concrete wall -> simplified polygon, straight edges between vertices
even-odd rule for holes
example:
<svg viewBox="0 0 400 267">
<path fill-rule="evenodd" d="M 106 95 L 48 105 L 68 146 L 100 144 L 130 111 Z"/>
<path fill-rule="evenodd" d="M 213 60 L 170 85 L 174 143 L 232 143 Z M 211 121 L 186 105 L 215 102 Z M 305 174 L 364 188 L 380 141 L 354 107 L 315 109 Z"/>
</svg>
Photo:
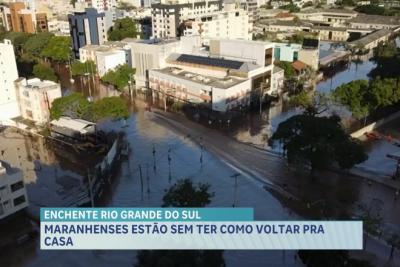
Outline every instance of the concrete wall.
<svg viewBox="0 0 400 267">
<path fill-rule="evenodd" d="M 400 111 L 393 114 L 388 117 L 382 119 L 372 123 L 352 133 L 351 136 L 358 139 L 364 136 L 365 133 L 372 131 L 377 128 L 396 119 L 400 118 Z"/>
</svg>

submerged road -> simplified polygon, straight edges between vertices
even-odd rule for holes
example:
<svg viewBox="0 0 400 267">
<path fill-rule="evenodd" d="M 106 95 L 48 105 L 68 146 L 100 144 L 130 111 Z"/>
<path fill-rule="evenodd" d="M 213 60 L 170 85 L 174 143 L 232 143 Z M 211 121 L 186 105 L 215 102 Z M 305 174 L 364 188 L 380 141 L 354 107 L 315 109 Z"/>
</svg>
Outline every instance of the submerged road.
<svg viewBox="0 0 400 267">
<path fill-rule="evenodd" d="M 216 130 L 210 129 L 189 120 L 183 116 L 159 111 L 147 113 L 152 119 L 167 126 L 172 130 L 185 134 L 198 144 L 203 145 L 205 149 L 218 156 L 227 163 L 237 167 L 242 171 L 267 184 L 271 188 L 285 194 L 288 199 L 293 198 L 300 201 L 289 201 L 288 205 L 293 206 L 294 202 L 300 202 L 304 205 L 296 206 L 301 215 L 302 210 L 307 215 L 307 210 L 319 209 L 321 213 L 313 215 L 325 215 L 325 217 L 344 218 L 351 218 L 355 213 L 360 212 L 362 208 L 370 207 L 382 216 L 385 222 L 396 225 L 400 225 L 400 214 L 392 211 L 400 208 L 400 200 L 395 198 L 395 190 L 382 184 L 371 182 L 350 174 L 327 172 L 318 172 L 315 178 L 310 178 L 308 171 L 302 171 L 287 165 L 284 159 L 265 150 L 238 141 L 223 134 Z"/>
<path fill-rule="evenodd" d="M 263 182 L 273 192 L 278 192 L 278 196 L 288 208 L 307 218 L 321 219 L 326 218 L 345 219 L 354 218 L 354 214 L 360 213 L 362 207 L 382 216 L 386 225 L 398 230 L 400 219 L 400 213 L 392 211 L 399 210 L 400 200 L 395 198 L 395 193 L 394 189 L 381 184 L 368 182 L 357 176 L 327 172 L 317 174 L 317 178 L 311 179 L 307 172 L 298 172 L 288 166 L 283 158 L 248 144 L 242 143 L 215 130 L 207 128 L 197 123 L 192 122 L 183 116 L 159 111 L 146 113 L 152 120 L 173 130 L 186 135 L 205 149 L 244 174 L 250 175 L 257 180 Z M 384 262 L 389 266 L 396 266 L 400 261 L 400 251 L 395 251 L 393 259 L 389 261 L 390 248 L 385 241 L 371 237 L 367 237 L 367 258 L 378 266 Z M 354 252 L 354 257 L 359 257 L 361 252 Z"/>
</svg>

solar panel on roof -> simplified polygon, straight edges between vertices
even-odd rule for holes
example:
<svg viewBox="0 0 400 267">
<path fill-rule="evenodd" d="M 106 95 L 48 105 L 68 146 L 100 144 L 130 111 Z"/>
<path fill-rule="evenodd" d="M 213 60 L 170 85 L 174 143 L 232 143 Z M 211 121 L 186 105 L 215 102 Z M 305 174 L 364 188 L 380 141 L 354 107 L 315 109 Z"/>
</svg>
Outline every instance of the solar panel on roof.
<svg viewBox="0 0 400 267">
<path fill-rule="evenodd" d="M 182 62 L 194 64 L 211 66 L 232 69 L 240 69 L 244 62 L 215 58 L 204 57 L 185 54 L 181 54 L 177 59 L 177 61 Z"/>
</svg>

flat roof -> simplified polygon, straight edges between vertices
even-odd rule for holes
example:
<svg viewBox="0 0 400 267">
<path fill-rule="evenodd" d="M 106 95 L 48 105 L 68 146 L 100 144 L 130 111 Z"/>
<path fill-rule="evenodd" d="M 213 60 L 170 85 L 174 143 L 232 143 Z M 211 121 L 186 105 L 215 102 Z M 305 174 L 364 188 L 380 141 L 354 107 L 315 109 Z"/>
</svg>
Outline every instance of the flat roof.
<svg viewBox="0 0 400 267">
<path fill-rule="evenodd" d="M 363 14 L 359 14 L 358 16 L 350 20 L 350 22 L 357 23 L 374 24 L 393 25 L 400 25 L 400 18 L 395 16 L 389 16 L 373 15 Z"/>
<path fill-rule="evenodd" d="M 88 127 L 90 127 L 96 125 L 95 123 L 80 119 L 75 119 L 68 117 L 61 117 L 57 120 L 55 120 L 51 121 L 51 124 L 58 127 L 67 128 L 72 130 L 77 131 L 81 133 L 87 133 L 90 132 L 85 129 Z"/>
<path fill-rule="evenodd" d="M 357 44 L 363 45 L 366 45 L 380 38 L 385 36 L 389 36 L 392 32 L 391 30 L 386 29 L 383 29 L 376 31 L 365 36 L 357 40 L 353 41 L 348 44 L 352 45 Z"/>
<path fill-rule="evenodd" d="M 203 75 L 183 70 L 179 68 L 172 67 L 168 67 L 163 69 L 152 70 L 150 71 L 166 74 L 199 84 L 223 89 L 227 89 L 233 86 L 241 83 L 247 81 L 231 77 L 221 78 L 217 78 Z"/>
</svg>

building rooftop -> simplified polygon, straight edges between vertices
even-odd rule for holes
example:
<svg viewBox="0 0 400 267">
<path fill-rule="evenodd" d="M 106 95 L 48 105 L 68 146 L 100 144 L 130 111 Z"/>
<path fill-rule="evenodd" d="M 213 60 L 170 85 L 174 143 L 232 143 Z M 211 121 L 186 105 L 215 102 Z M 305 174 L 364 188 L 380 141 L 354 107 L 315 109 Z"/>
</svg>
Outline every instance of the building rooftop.
<svg viewBox="0 0 400 267">
<path fill-rule="evenodd" d="M 11 175 L 16 173 L 21 172 L 21 170 L 17 168 L 13 167 L 9 164 L 5 162 L 0 160 L 0 179 L 2 175 Z"/>
<path fill-rule="evenodd" d="M 350 22 L 356 23 L 375 24 L 394 25 L 400 25 L 400 18 L 395 16 L 385 16 L 375 15 L 359 14 L 358 16 L 350 20 Z"/>
<path fill-rule="evenodd" d="M 295 70 L 300 71 L 304 69 L 306 69 L 307 65 L 301 61 L 297 60 L 293 62 L 292 65 Z"/>
<path fill-rule="evenodd" d="M 300 14 L 302 13 L 305 14 L 322 13 L 327 13 L 346 14 L 352 14 L 354 15 L 358 13 L 354 11 L 349 9 L 335 9 L 331 8 L 333 9 L 309 9 L 303 10 L 300 12 L 296 12 Z"/>
<path fill-rule="evenodd" d="M 242 80 L 231 77 L 219 78 L 212 77 L 198 74 L 191 72 L 185 71 L 181 69 L 173 67 L 169 67 L 159 70 L 153 70 L 151 71 L 159 72 L 177 77 L 193 82 L 203 85 L 220 88 L 223 89 L 227 89 L 231 87 L 240 83 L 244 82 L 246 80 Z"/>
<path fill-rule="evenodd" d="M 63 128 L 67 128 L 81 133 L 84 134 L 91 132 L 86 129 L 95 125 L 97 124 L 85 120 L 79 119 L 75 119 L 68 117 L 62 117 L 57 120 L 55 120 L 51 121 L 51 125 Z"/>
<path fill-rule="evenodd" d="M 59 84 L 52 81 L 46 80 L 40 80 L 39 78 L 35 78 L 26 80 L 26 78 L 20 78 L 15 81 L 21 84 L 20 85 L 24 86 L 25 89 L 37 90 L 38 89 L 53 89 L 57 87 L 58 89 L 59 85 Z"/>
<path fill-rule="evenodd" d="M 349 43 L 349 45 L 359 45 L 363 46 L 367 45 L 372 42 L 382 37 L 391 35 L 392 33 L 392 31 L 387 29 L 381 29 L 365 36 L 359 39 Z"/>
</svg>

